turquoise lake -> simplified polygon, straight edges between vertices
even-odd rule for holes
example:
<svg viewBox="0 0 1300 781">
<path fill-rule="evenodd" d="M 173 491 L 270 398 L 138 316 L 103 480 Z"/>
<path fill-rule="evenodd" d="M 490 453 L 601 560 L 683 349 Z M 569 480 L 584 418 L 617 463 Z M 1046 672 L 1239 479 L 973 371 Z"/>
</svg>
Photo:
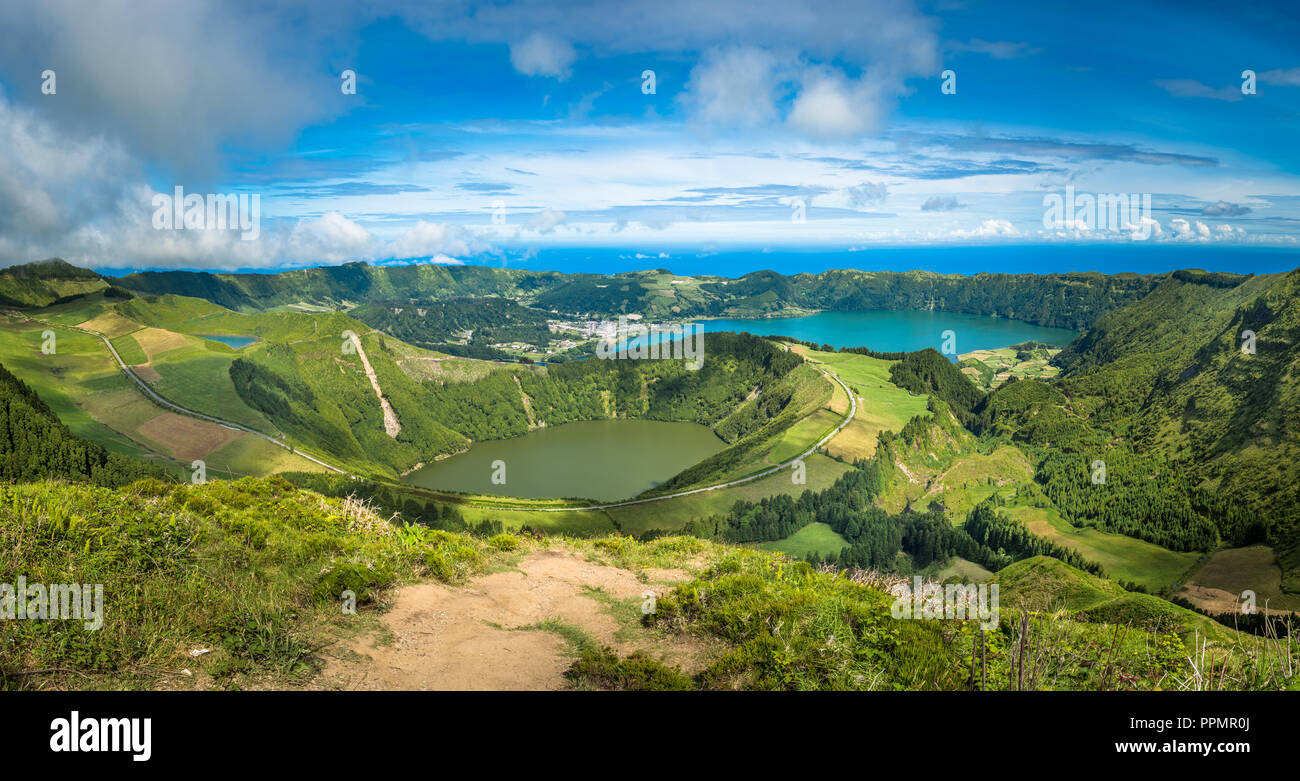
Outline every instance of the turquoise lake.
<svg viewBox="0 0 1300 781">
<path fill-rule="evenodd" d="M 1027 341 L 1038 341 L 1062 348 L 1078 335 L 1072 330 L 1043 327 L 1015 320 L 973 314 L 924 311 L 874 311 L 823 312 L 808 316 L 785 318 L 710 319 L 697 321 L 706 332 L 747 332 L 761 336 L 778 335 L 839 347 L 864 347 L 883 352 L 915 351 L 929 347 L 942 351 L 945 331 L 951 330 L 955 336 L 955 347 L 958 354 L 984 349 L 1000 348 Z M 638 340 L 632 340 L 626 344 L 634 347 Z"/>
<path fill-rule="evenodd" d="M 255 337 L 230 335 L 198 334 L 193 334 L 201 338 L 225 344 L 235 349 L 240 349 L 259 340 Z"/>
</svg>

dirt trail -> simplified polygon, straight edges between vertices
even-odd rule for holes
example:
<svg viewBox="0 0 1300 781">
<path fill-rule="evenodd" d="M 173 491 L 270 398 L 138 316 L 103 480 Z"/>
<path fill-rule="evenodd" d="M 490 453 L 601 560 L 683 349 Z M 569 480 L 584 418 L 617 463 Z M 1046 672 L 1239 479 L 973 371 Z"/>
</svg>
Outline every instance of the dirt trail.
<svg viewBox="0 0 1300 781">
<path fill-rule="evenodd" d="M 354 333 L 350 333 L 350 339 L 362 363 L 364 371 L 381 405 L 383 415 L 384 429 L 388 436 L 395 439 L 400 432 L 401 426 L 389 401 L 384 395 L 378 382 L 376 373 L 371 365 L 358 336 Z"/>
<path fill-rule="evenodd" d="M 527 554 L 516 570 L 479 576 L 461 588 L 427 583 L 398 589 L 392 608 L 381 618 L 392 642 L 378 643 L 375 637 L 359 638 L 332 655 L 317 684 L 326 688 L 426 690 L 542 690 L 567 688 L 563 673 L 574 661 L 570 645 L 557 633 L 533 627 L 542 622 L 557 621 L 580 630 L 597 643 L 611 646 L 625 654 L 639 649 L 688 671 L 700 668 L 711 655 L 706 645 L 696 640 L 664 636 L 641 628 L 629 610 L 621 620 L 609 608 L 610 601 L 642 600 L 646 590 L 662 595 L 672 587 L 662 584 L 687 578 L 685 571 L 647 570 L 651 583 L 643 583 L 629 570 L 597 564 L 569 551 L 548 550 Z"/>
</svg>

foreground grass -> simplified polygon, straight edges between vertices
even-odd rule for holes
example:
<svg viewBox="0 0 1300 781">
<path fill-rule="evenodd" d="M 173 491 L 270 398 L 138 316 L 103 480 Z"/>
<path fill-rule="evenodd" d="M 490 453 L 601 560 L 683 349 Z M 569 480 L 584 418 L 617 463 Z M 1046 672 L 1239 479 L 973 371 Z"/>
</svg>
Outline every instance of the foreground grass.
<svg viewBox="0 0 1300 781">
<path fill-rule="evenodd" d="M 103 584 L 103 628 L 88 632 L 78 620 L 0 620 L 0 688 L 146 688 L 163 676 L 208 680 L 218 686 L 253 682 L 280 685 L 310 677 L 317 669 L 316 651 L 374 609 L 390 586 L 424 578 L 456 583 L 486 565 L 494 551 L 511 546 L 488 544 L 469 536 L 389 523 L 364 504 L 312 495 L 274 477 L 182 486 L 144 480 L 118 492 L 93 487 L 45 483 L 0 487 L 0 583 L 62 583 Z M 341 608 L 344 591 L 353 591 L 360 613 L 346 616 Z"/>
<path fill-rule="evenodd" d="M 505 565 L 540 543 L 503 532 L 486 539 L 391 522 L 362 502 L 326 498 L 272 476 L 189 486 L 142 480 L 120 491 L 48 482 L 0 487 L 0 582 L 102 584 L 103 627 L 91 632 L 78 620 L 0 620 L 0 689 L 207 687 L 295 687 L 309 683 L 320 669 L 321 649 L 351 634 L 375 631 L 393 586 L 430 579 L 453 584 Z M 689 676 L 643 654 L 622 658 L 560 620 L 532 626 L 564 637 L 576 659 L 568 678 L 575 688 L 604 689 L 1126 689 L 1295 688 L 1300 647 L 1238 634 L 1151 596 L 1130 593 L 1050 559 L 1026 560 L 996 574 L 1003 587 L 1001 621 L 983 629 L 973 620 L 894 618 L 891 576 L 818 569 L 780 554 L 678 536 L 642 542 L 615 536 L 548 540 L 544 545 L 570 548 L 594 562 L 630 569 L 646 585 L 664 584 L 668 569 L 691 578 L 663 590 L 640 621 L 649 630 L 704 639 L 712 649 L 706 665 Z M 629 623 L 645 605 L 606 599 L 607 608 Z M 342 610 L 350 591 L 359 610 Z"/>
</svg>

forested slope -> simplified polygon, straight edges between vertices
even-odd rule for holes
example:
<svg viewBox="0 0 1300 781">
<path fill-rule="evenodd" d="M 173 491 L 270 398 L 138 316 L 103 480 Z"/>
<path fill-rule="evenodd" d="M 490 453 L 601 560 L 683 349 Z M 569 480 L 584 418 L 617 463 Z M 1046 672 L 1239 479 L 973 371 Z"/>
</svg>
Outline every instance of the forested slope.
<svg viewBox="0 0 1300 781">
<path fill-rule="evenodd" d="M 90 482 L 100 486 L 116 487 L 144 477 L 164 477 L 163 471 L 155 466 L 106 451 L 103 447 L 79 438 L 68 429 L 30 387 L 0 365 L 0 480 L 20 481 L 55 479 Z"/>
<path fill-rule="evenodd" d="M 1173 469 L 1162 482 L 1188 481 L 1212 495 L 1222 510 L 1212 513 L 1226 541 L 1238 544 L 1262 534 L 1278 549 L 1290 589 L 1300 589 L 1300 436 L 1300 272 L 1256 277 L 1178 271 L 1140 303 L 1112 312 L 1056 358 L 1064 373 L 1057 384 L 1075 413 L 1134 451 L 1169 462 Z"/>
</svg>

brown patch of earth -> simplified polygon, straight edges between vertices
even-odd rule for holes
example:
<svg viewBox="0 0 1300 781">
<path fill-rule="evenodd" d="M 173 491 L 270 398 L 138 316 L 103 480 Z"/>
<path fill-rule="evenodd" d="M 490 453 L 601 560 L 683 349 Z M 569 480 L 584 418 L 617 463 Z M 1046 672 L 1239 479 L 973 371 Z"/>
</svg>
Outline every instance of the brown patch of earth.
<svg viewBox="0 0 1300 781">
<path fill-rule="evenodd" d="M 1187 599 L 1199 608 L 1214 613 L 1231 613 L 1240 611 L 1242 606 L 1239 596 L 1228 591 L 1216 588 L 1188 584 L 1176 593 Z M 1291 611 L 1267 608 L 1263 605 L 1265 600 L 1261 598 L 1257 602 L 1256 609 L 1272 615 L 1284 615 Z"/>
<path fill-rule="evenodd" d="M 157 383 L 162 379 L 161 375 L 151 366 L 144 364 L 140 364 L 131 366 L 131 370 L 139 377 L 146 382 L 152 385 Z"/>
<path fill-rule="evenodd" d="M 242 432 L 213 423 L 173 413 L 162 413 L 138 426 L 137 431 L 143 436 L 169 450 L 174 457 L 186 460 L 201 458 L 234 439 L 245 436 Z"/>
<path fill-rule="evenodd" d="M 643 600 L 645 591 L 665 594 L 667 587 L 643 583 L 629 570 L 594 563 L 579 555 L 563 550 L 543 550 L 526 555 L 514 570 L 479 576 L 458 587 L 430 583 L 399 588 L 390 610 L 380 619 L 391 642 L 376 642 L 376 637 L 358 637 L 348 647 L 336 649 L 314 686 L 332 689 L 400 690 L 549 690 L 569 688 L 563 674 L 573 662 L 573 651 L 560 635 L 535 626 L 553 620 L 578 629 L 598 644 L 611 646 L 623 655 L 640 649 L 672 666 L 679 666 L 689 673 L 707 665 L 717 650 L 705 641 L 644 629 L 632 618 L 617 619 L 608 608 L 609 601 Z M 648 570 L 651 580 L 681 581 L 690 575 L 680 570 Z"/>
</svg>

